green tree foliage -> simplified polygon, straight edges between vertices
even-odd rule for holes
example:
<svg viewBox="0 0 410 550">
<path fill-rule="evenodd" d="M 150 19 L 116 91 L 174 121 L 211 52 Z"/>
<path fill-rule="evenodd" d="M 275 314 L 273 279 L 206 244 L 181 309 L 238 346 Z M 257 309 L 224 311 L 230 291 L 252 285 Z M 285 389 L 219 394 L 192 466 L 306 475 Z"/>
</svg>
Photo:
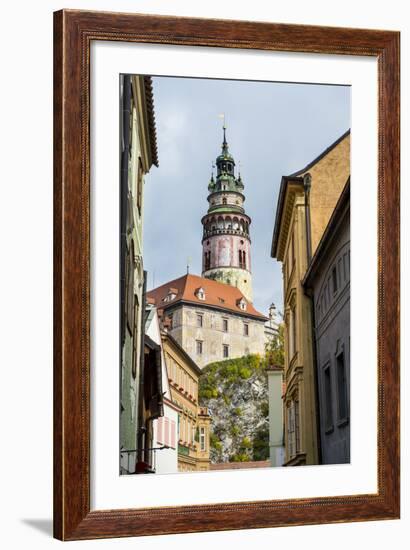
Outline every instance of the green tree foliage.
<svg viewBox="0 0 410 550">
<path fill-rule="evenodd" d="M 230 359 L 209 364 L 204 369 L 200 378 L 199 395 L 200 404 L 210 408 L 212 417 L 211 428 L 211 462 L 236 461 L 251 461 L 256 455 L 256 460 L 264 460 L 269 454 L 268 438 L 265 442 L 266 451 L 264 455 L 261 449 L 263 441 L 259 432 L 262 428 L 268 431 L 268 401 L 266 367 L 265 357 L 255 354 L 235 359 Z"/>
<path fill-rule="evenodd" d="M 278 328 L 278 332 L 277 336 L 273 337 L 265 346 L 265 354 L 264 361 L 265 367 L 275 365 L 284 366 L 284 325 L 285 324 L 281 323 Z"/>
<path fill-rule="evenodd" d="M 263 460 L 267 460 L 269 457 L 269 427 L 264 427 L 256 431 L 253 441 L 253 455 L 252 460 L 256 461 Z"/>
<path fill-rule="evenodd" d="M 212 416 L 210 446 L 211 444 L 211 461 L 215 463 L 229 461 L 236 462 L 265 460 L 269 458 L 269 409 L 266 368 L 273 365 L 284 366 L 284 326 L 280 323 L 278 333 L 266 346 L 264 357 L 254 354 L 234 359 L 229 359 L 212 363 L 205 367 L 199 381 L 199 401 L 201 405 L 209 407 Z"/>
</svg>

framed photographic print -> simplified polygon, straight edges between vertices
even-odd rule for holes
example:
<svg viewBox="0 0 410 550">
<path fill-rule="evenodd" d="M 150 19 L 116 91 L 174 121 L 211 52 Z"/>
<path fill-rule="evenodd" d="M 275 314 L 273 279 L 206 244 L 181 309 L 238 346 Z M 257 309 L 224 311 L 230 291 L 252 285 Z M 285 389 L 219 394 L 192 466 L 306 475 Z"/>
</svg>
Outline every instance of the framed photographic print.
<svg viewBox="0 0 410 550">
<path fill-rule="evenodd" d="M 54 531 L 57 538 L 67 540 L 399 518 L 399 32 L 64 10 L 54 14 L 54 186 L 54 299 Z"/>
</svg>

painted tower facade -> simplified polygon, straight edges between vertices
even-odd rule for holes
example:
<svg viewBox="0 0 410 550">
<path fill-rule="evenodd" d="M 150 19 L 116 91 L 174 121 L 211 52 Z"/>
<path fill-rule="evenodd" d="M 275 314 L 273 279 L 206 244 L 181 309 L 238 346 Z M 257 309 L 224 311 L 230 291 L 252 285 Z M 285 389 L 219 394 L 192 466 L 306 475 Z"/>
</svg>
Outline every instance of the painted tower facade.
<svg viewBox="0 0 410 550">
<path fill-rule="evenodd" d="M 245 213 L 244 206 L 245 197 L 243 192 L 244 186 L 240 173 L 235 178 L 235 162 L 233 157 L 230 153 L 226 139 L 226 128 L 224 124 L 223 131 L 222 153 L 216 158 L 216 179 L 212 173 L 208 188 L 209 192 L 208 199 L 209 206 L 207 214 L 202 218 L 203 232 L 202 246 L 203 250 L 202 276 L 211 279 L 233 286 L 238 287 L 248 301 L 253 302 L 251 266 L 251 244 L 249 228 L 252 219 Z"/>
</svg>

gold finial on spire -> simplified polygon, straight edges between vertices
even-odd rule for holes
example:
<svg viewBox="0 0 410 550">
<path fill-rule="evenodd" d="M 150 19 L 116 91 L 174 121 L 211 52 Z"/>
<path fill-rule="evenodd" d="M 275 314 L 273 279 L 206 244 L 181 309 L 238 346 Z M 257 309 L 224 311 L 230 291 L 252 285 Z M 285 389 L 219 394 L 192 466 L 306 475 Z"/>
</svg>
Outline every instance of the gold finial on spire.
<svg viewBox="0 0 410 550">
<path fill-rule="evenodd" d="M 223 119 L 223 145 L 222 143 L 223 150 L 226 150 L 227 152 L 227 144 L 228 146 L 226 139 L 226 122 L 225 113 L 222 113 L 218 115 L 218 117 Z"/>
<path fill-rule="evenodd" d="M 218 115 L 218 117 L 223 119 L 223 129 L 226 129 L 226 126 L 225 113 L 222 113 Z"/>
</svg>

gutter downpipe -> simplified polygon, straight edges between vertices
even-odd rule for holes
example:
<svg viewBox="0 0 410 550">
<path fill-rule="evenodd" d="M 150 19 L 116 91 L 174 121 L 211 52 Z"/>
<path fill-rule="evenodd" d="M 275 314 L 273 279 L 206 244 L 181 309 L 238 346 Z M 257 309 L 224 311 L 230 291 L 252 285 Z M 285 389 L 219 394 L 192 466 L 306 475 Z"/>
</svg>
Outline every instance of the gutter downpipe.
<svg viewBox="0 0 410 550">
<path fill-rule="evenodd" d="M 305 289 L 305 294 L 309 297 L 311 304 L 310 308 L 311 312 L 312 338 L 313 372 L 314 390 L 316 409 L 316 421 L 317 441 L 318 463 L 322 464 L 321 434 L 320 429 L 320 416 L 318 380 L 317 352 L 316 345 L 316 331 L 315 308 L 313 292 L 309 289 Z M 312 180 L 311 174 L 308 172 L 303 176 L 305 207 L 306 237 L 307 270 L 311 264 L 312 256 L 311 231 L 310 204 L 310 192 Z"/>
</svg>

